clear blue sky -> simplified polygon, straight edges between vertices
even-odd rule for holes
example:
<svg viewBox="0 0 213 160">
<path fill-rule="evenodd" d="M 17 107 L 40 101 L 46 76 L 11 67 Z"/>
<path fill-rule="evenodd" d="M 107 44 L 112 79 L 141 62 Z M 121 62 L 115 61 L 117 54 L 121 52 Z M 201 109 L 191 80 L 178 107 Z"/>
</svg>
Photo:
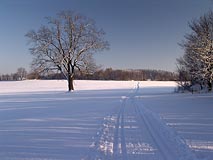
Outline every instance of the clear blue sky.
<svg viewBox="0 0 213 160">
<path fill-rule="evenodd" d="M 176 67 L 175 63 L 177 58 L 183 55 L 183 50 L 176 44 L 183 40 L 183 36 L 190 31 L 188 27 L 188 22 L 194 18 L 198 17 L 213 8 L 213 0 L 0 0 L 0 18 L 1 22 L 0 27 L 0 74 L 7 73 L 16 72 L 18 67 L 24 67 L 29 71 L 32 58 L 28 50 L 27 40 L 25 34 L 32 29 L 38 29 L 45 21 L 44 17 L 49 16 L 53 16 L 62 10 L 72 10 L 83 14 L 94 19 L 99 27 L 103 28 L 106 33 L 106 38 L 109 42 L 111 46 L 109 51 L 105 51 L 95 56 L 97 64 L 101 64 L 105 67 L 111 67 L 117 69 L 159 69 L 171 71 L 175 71 Z"/>
</svg>

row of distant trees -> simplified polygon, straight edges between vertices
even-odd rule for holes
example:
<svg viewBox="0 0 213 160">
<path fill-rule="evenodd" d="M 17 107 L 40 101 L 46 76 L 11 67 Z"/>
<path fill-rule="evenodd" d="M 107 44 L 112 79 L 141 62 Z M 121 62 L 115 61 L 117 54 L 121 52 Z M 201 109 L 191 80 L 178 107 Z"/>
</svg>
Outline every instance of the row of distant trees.
<svg viewBox="0 0 213 160">
<path fill-rule="evenodd" d="M 0 74 L 0 81 L 14 81 L 23 80 L 27 79 L 27 74 L 28 76 L 26 69 L 22 67 L 21 67 L 17 69 L 16 73 L 6 74 Z"/>
<path fill-rule="evenodd" d="M 90 74 L 86 73 L 77 72 L 76 77 L 76 79 L 81 80 L 130 80 L 145 81 L 150 80 L 155 81 L 153 80 L 160 81 L 176 81 L 178 76 L 175 73 L 161 70 L 138 69 L 134 69 L 124 70 L 119 69 L 115 70 L 111 68 L 106 68 L 108 69 L 99 69 Z M 64 75 L 61 73 L 54 73 L 54 72 L 47 74 L 39 74 L 39 73 L 35 71 L 29 73 L 28 74 L 24 68 L 19 68 L 16 73 L 10 74 L 0 75 L 0 81 L 13 81 L 29 79 L 65 79 Z"/>
<path fill-rule="evenodd" d="M 120 70 L 119 69 L 115 70 L 112 69 L 112 68 L 108 68 L 104 70 L 98 70 L 92 74 L 84 74 L 86 75 L 78 74 L 77 73 L 76 78 L 80 79 L 84 79 L 101 80 L 130 80 L 145 81 L 149 80 L 156 81 L 173 81 L 177 80 L 178 75 L 172 72 L 171 72 L 159 70 L 139 69 Z"/>
</svg>

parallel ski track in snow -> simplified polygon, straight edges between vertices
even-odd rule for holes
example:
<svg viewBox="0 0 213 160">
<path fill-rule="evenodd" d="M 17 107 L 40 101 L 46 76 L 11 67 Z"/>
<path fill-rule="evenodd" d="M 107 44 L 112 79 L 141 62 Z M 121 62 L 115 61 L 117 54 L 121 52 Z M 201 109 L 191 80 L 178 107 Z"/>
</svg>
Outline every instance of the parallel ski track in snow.
<svg viewBox="0 0 213 160">
<path fill-rule="evenodd" d="M 147 115 L 143 114 L 142 113 L 138 105 L 134 104 L 135 112 L 138 118 L 138 121 L 140 121 L 142 125 L 143 124 L 145 125 L 143 126 L 140 125 L 140 129 L 148 131 L 147 132 L 147 134 L 149 134 L 153 142 L 153 145 L 157 147 L 157 151 L 158 152 L 156 155 L 158 154 L 159 159 L 166 160 L 176 160 L 177 158 L 177 156 L 172 152 L 174 151 L 169 149 L 171 148 L 166 144 L 166 137 L 160 137 L 158 133 L 160 131 L 152 125 L 152 123 Z"/>
<path fill-rule="evenodd" d="M 197 159 L 182 139 L 158 117 L 153 113 L 141 104 L 142 103 L 137 104 L 137 92 L 139 89 L 139 84 L 136 89 L 130 94 L 126 98 L 125 96 L 121 98 L 121 103 L 118 113 L 113 113 L 105 118 L 104 124 L 96 136 L 90 152 L 88 156 L 83 159 L 90 160 L 140 160 L 197 160 Z"/>
<path fill-rule="evenodd" d="M 121 106 L 120 110 L 117 117 L 117 121 L 116 123 L 114 135 L 113 148 L 113 159 L 118 159 L 122 158 L 120 159 L 126 160 L 127 154 L 125 138 L 124 125 L 124 117 L 125 103 L 126 99 L 124 99 Z M 121 152 L 122 154 L 120 158 L 120 154 L 120 150 L 121 148 Z M 120 139 L 120 143 L 119 141 Z"/>
</svg>

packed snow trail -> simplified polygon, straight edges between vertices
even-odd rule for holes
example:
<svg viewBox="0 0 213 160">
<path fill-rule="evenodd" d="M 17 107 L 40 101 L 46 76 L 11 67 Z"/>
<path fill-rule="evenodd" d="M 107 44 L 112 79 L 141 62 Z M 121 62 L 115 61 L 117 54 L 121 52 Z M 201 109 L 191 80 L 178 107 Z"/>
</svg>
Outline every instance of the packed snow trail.
<svg viewBox="0 0 213 160">
<path fill-rule="evenodd" d="M 188 147 L 183 139 L 178 136 L 175 131 L 174 131 L 165 124 L 162 119 L 149 110 L 148 108 L 143 106 L 141 103 L 137 103 L 137 99 L 139 88 L 139 83 L 137 86 L 128 96 L 121 96 L 121 103 L 117 112 L 113 113 L 107 117 L 106 117 L 102 127 L 96 136 L 95 141 L 91 147 L 91 151 L 89 155 L 91 155 L 84 159 L 95 159 L 99 160 L 103 159 L 122 160 L 176 160 L 197 160 L 197 159 Z"/>
</svg>

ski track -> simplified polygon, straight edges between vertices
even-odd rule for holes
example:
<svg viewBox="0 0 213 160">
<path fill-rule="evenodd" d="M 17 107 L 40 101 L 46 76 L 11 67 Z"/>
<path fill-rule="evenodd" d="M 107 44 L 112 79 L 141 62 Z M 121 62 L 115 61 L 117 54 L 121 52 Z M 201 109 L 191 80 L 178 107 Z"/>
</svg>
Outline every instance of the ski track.
<svg viewBox="0 0 213 160">
<path fill-rule="evenodd" d="M 124 116 L 125 102 L 126 100 L 124 99 L 121 106 L 117 119 L 115 130 L 114 136 L 113 147 L 113 159 L 122 159 L 126 160 L 127 155 L 125 138 L 124 125 Z"/>
<path fill-rule="evenodd" d="M 119 107 L 118 111 L 104 118 L 103 125 L 97 133 L 98 134 L 94 137 L 94 141 L 90 148 L 88 155 L 81 160 L 140 160 L 198 160 L 189 148 L 186 143 L 172 128 L 168 127 L 160 117 L 152 112 L 146 107 L 144 107 L 141 103 L 137 103 L 137 97 L 139 89 L 139 85 L 138 83 L 134 90 L 127 96 L 121 96 L 121 104 Z"/>
</svg>

